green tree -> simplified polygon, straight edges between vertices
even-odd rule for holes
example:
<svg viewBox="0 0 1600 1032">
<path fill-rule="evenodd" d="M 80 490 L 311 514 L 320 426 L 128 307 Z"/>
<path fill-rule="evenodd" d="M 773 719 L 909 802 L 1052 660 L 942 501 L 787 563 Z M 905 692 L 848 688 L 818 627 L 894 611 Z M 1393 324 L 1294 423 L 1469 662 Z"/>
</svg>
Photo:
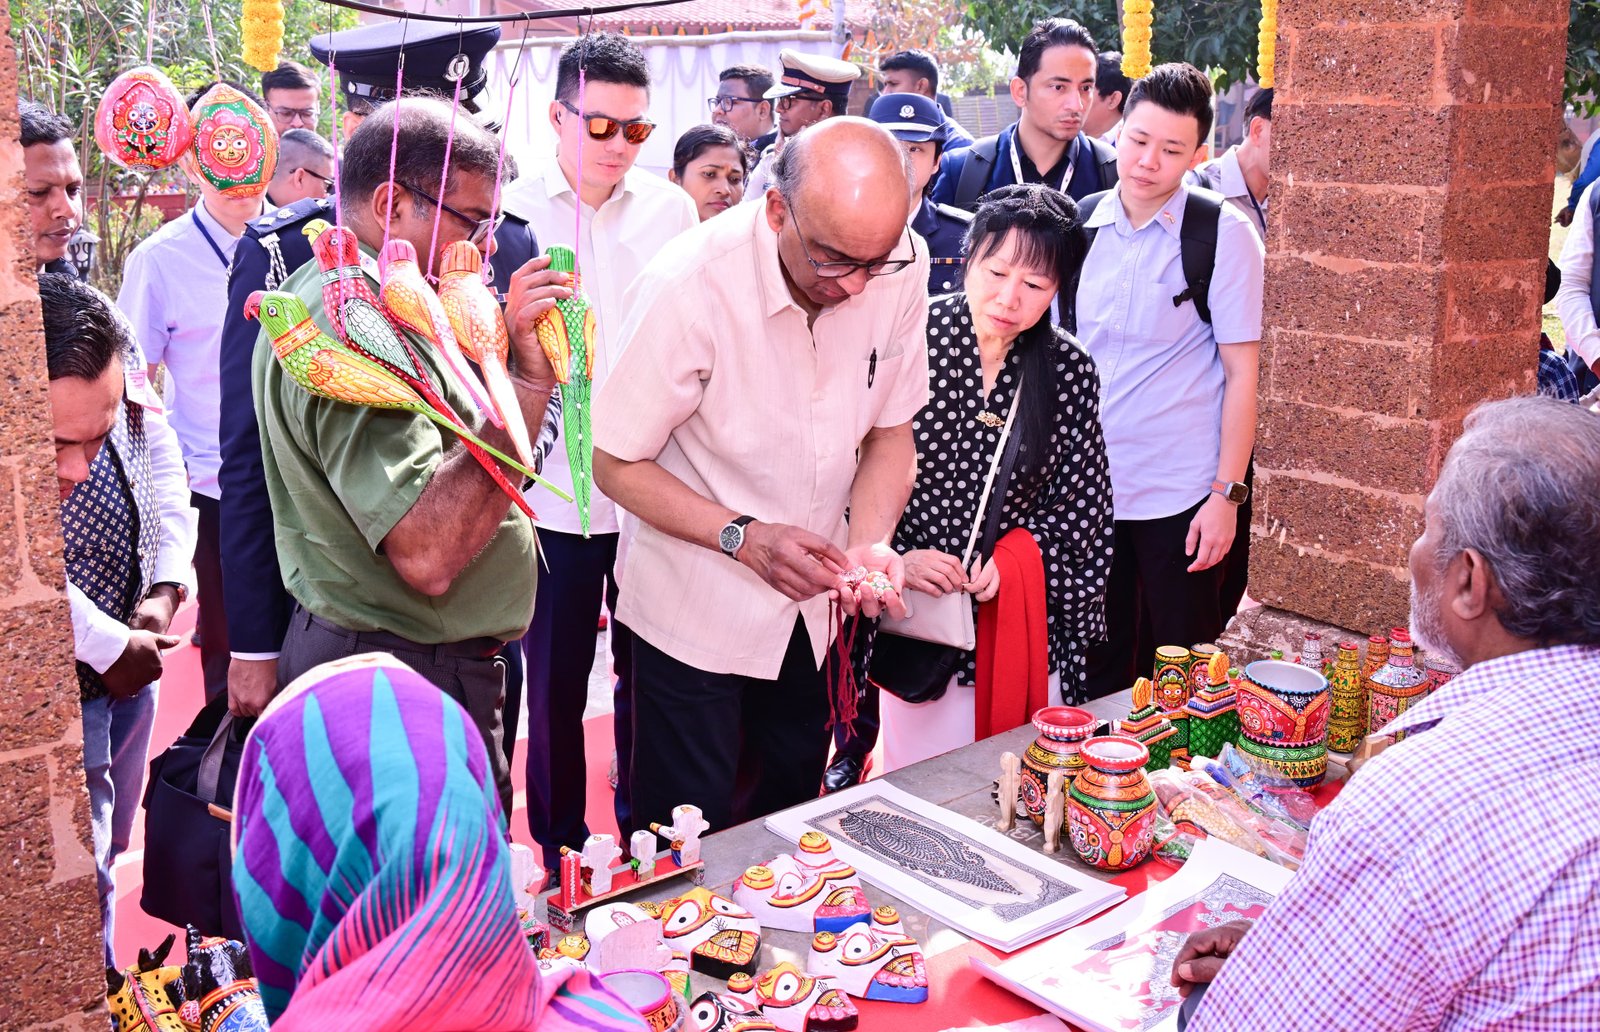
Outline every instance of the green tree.
<svg viewBox="0 0 1600 1032">
<path fill-rule="evenodd" d="M 1565 74 L 1565 98 L 1585 114 L 1592 115 L 1600 111 L 1600 0 L 1572 0 L 1568 34 L 1568 53 Z"/>
</svg>

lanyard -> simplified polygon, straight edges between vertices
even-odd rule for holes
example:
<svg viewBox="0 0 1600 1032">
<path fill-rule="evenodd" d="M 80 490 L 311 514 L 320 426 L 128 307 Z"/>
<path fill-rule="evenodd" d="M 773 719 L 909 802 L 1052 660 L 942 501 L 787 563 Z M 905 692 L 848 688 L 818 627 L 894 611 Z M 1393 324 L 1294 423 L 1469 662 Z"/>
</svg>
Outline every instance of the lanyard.
<svg viewBox="0 0 1600 1032">
<path fill-rule="evenodd" d="M 1262 230 L 1262 238 L 1264 243 L 1266 234 L 1267 220 L 1264 211 L 1247 184 L 1245 185 L 1246 193 L 1260 221 Z"/>
<path fill-rule="evenodd" d="M 198 217 L 198 208 L 191 210 L 191 218 L 194 224 L 199 231 L 225 271 L 229 269 L 229 261 Z"/>
<path fill-rule="evenodd" d="M 1061 181 L 1055 188 L 1060 191 L 1065 192 L 1074 175 L 1077 152 L 1077 142 L 1076 138 L 1068 144 L 1069 156 L 1068 166 L 1062 177 Z M 1019 158 L 1021 143 L 1014 132 L 1011 142 L 1011 149 L 1010 154 L 1015 183 L 1020 184 L 1025 183 Z M 1045 171 L 1039 170 L 1041 177 L 1041 183 L 1044 183 Z"/>
</svg>

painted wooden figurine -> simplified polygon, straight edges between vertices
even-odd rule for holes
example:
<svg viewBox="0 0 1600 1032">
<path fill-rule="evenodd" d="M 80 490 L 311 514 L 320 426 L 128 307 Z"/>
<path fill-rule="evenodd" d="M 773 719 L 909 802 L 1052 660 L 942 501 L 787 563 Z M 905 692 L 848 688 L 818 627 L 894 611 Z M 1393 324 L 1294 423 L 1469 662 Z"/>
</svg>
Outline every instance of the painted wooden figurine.
<svg viewBox="0 0 1600 1032">
<path fill-rule="evenodd" d="M 673 811 L 688 840 L 675 839 L 670 854 L 661 856 L 656 849 L 657 836 L 674 836 L 677 830 L 653 824 L 652 831 L 635 832 L 629 841 L 632 860 L 618 863 L 622 853 L 611 836 L 591 836 L 581 851 L 562 846 L 557 891 L 547 899 L 547 917 L 551 927 L 570 932 L 581 913 L 630 892 L 647 883 L 667 877 L 688 874 L 697 882 L 701 879 L 703 865 L 699 859 L 699 834 L 707 827 L 697 808 L 680 806 Z M 687 840 L 693 843 L 693 861 L 686 860 Z"/>
<path fill-rule="evenodd" d="M 997 787 L 997 803 L 999 807 L 999 819 L 997 825 L 1000 831 L 1009 832 L 1015 825 L 1021 778 L 1020 758 L 1013 752 L 1005 752 L 1001 758 L 1001 770 Z"/>
<path fill-rule="evenodd" d="M 681 866 L 687 867 L 700 863 L 700 836 L 710 828 L 699 807 L 688 804 L 681 804 L 672 811 L 673 824 L 669 826 L 652 823 L 650 829 L 670 842 L 675 861 Z"/>
<path fill-rule="evenodd" d="M 468 241 L 456 241 L 443 251 L 438 294 L 459 346 L 482 370 L 488 392 L 524 465 L 534 466 L 533 450 L 525 421 L 510 380 L 507 363 L 510 349 L 509 337 L 501 308 L 481 278 L 482 254 Z"/>
<path fill-rule="evenodd" d="M 181 967 L 163 964 L 175 943 L 176 935 L 170 933 L 154 951 L 141 948 L 136 965 L 123 971 L 108 967 L 106 971 L 107 989 L 106 1001 L 114 1032 L 187 1032 L 179 1012 L 183 996 Z"/>
<path fill-rule="evenodd" d="M 856 870 L 835 855 L 827 835 L 814 831 L 806 831 L 795 854 L 781 854 L 765 864 L 749 867 L 733 887 L 733 901 L 757 916 L 764 927 L 812 934 L 819 931 L 840 931 L 866 917 L 872 912 Z"/>
<path fill-rule="evenodd" d="M 196 1018 L 195 1025 L 203 1032 L 266 1032 L 268 1023 L 258 986 L 253 975 L 248 952 L 243 943 L 221 937 L 204 937 L 194 926 L 188 926 L 186 934 L 187 961 L 181 970 L 186 1010 L 193 1005 Z"/>
<path fill-rule="evenodd" d="M 858 1027 L 860 1020 L 859 1010 L 846 992 L 838 988 L 833 977 L 825 975 L 812 975 L 793 963 L 784 961 L 755 978 L 741 975 L 728 979 L 729 992 L 759 1006 L 767 1018 L 783 1032 L 850 1032 Z"/>
<path fill-rule="evenodd" d="M 426 339 L 438 350 L 448 368 L 471 398 L 474 404 L 494 426 L 504 428 L 504 423 L 483 385 L 463 354 L 440 300 L 421 272 L 413 245 L 408 240 L 390 240 L 379 254 L 382 283 L 378 297 L 386 312 L 413 332 Z"/>
<path fill-rule="evenodd" d="M 278 153 L 277 131 L 267 112 L 251 98 L 226 82 L 219 82 L 210 88 L 189 111 L 193 134 L 192 154 L 201 176 L 225 197 L 259 197 L 265 193 L 276 168 Z"/>
<path fill-rule="evenodd" d="M 592 384 L 596 329 L 595 310 L 581 291 L 581 279 L 577 273 L 575 252 L 565 246 L 553 246 L 547 250 L 551 271 L 566 272 L 572 279 L 573 297 L 561 300 L 535 324 L 538 338 L 561 386 L 561 436 L 565 444 L 582 535 L 588 538 L 593 475 Z"/>
<path fill-rule="evenodd" d="M 1050 853 L 1059 852 L 1066 813 L 1066 777 L 1063 771 L 1054 771 L 1048 776 L 1043 824 L 1043 831 L 1046 851 Z"/>
<path fill-rule="evenodd" d="M 928 998 L 928 981 L 925 962 L 919 945 L 906 934 L 895 907 L 883 906 L 875 910 L 870 921 L 864 920 L 839 933 L 821 932 L 814 936 L 806 969 L 820 976 L 832 978 L 837 986 L 856 998 L 904 1003 L 922 1003 Z"/>
<path fill-rule="evenodd" d="M 654 877 L 656 864 L 657 837 L 652 831 L 640 830 L 633 833 L 630 837 L 630 847 L 629 851 L 636 876 L 642 881 Z"/>
<path fill-rule="evenodd" d="M 605 834 L 591 834 L 585 841 L 582 851 L 583 863 L 590 873 L 589 883 L 592 894 L 600 896 L 611 892 L 613 877 L 612 865 L 621 858 L 622 853 L 613 836 Z"/>
<path fill-rule="evenodd" d="M 278 362 L 296 383 L 314 395 L 352 404 L 409 411 L 424 416 L 478 448 L 541 483 L 545 482 L 429 405 L 410 386 L 382 366 L 325 335 L 314 323 L 303 301 L 294 294 L 278 291 L 252 294 L 245 315 L 258 319 L 273 341 Z M 520 498 L 520 493 L 512 489 L 513 497 Z"/>
<path fill-rule="evenodd" d="M 95 138 L 103 153 L 116 164 L 136 172 L 149 174 L 171 166 L 191 148 L 193 130 L 183 98 L 166 74 L 154 66 L 145 65 L 130 69 L 118 75 L 108 86 L 102 96 L 95 113 Z"/>
</svg>

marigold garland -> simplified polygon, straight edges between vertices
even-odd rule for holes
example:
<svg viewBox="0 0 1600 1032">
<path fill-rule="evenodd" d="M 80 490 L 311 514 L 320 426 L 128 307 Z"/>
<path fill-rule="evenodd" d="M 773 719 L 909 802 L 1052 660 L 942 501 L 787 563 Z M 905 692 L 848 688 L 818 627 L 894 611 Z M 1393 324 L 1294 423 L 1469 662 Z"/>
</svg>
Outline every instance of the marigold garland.
<svg viewBox="0 0 1600 1032">
<path fill-rule="evenodd" d="M 278 66 L 284 31 L 284 9 L 280 0 L 243 0 L 241 26 L 243 58 L 251 66 L 263 72 L 272 71 Z"/>
<path fill-rule="evenodd" d="M 1122 39 L 1123 49 L 1122 72 L 1132 79 L 1140 79 L 1151 71 L 1151 28 L 1153 21 L 1153 0 L 1125 0 L 1123 11 L 1123 26 Z"/>
<path fill-rule="evenodd" d="M 1274 84 L 1278 0 L 1262 0 L 1262 17 L 1259 25 L 1257 77 L 1261 88 L 1272 88 Z"/>
</svg>

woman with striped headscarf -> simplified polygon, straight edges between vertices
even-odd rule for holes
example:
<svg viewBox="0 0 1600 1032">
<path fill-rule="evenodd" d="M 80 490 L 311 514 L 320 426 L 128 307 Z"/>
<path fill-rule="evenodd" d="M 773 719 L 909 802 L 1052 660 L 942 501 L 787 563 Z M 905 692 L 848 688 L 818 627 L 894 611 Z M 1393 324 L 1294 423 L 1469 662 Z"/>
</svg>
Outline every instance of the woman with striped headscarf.
<svg viewBox="0 0 1600 1032">
<path fill-rule="evenodd" d="M 481 740 L 461 707 L 393 657 L 373 654 L 320 666 L 290 685 L 268 708 L 246 742 L 236 793 L 234 881 L 253 965 L 273 1029 L 388 1030 L 411 1029 L 579 1029 L 613 1032 L 646 1028 L 637 1014 L 582 970 L 542 975 L 521 933 L 514 906 L 502 816 Z"/>
</svg>

